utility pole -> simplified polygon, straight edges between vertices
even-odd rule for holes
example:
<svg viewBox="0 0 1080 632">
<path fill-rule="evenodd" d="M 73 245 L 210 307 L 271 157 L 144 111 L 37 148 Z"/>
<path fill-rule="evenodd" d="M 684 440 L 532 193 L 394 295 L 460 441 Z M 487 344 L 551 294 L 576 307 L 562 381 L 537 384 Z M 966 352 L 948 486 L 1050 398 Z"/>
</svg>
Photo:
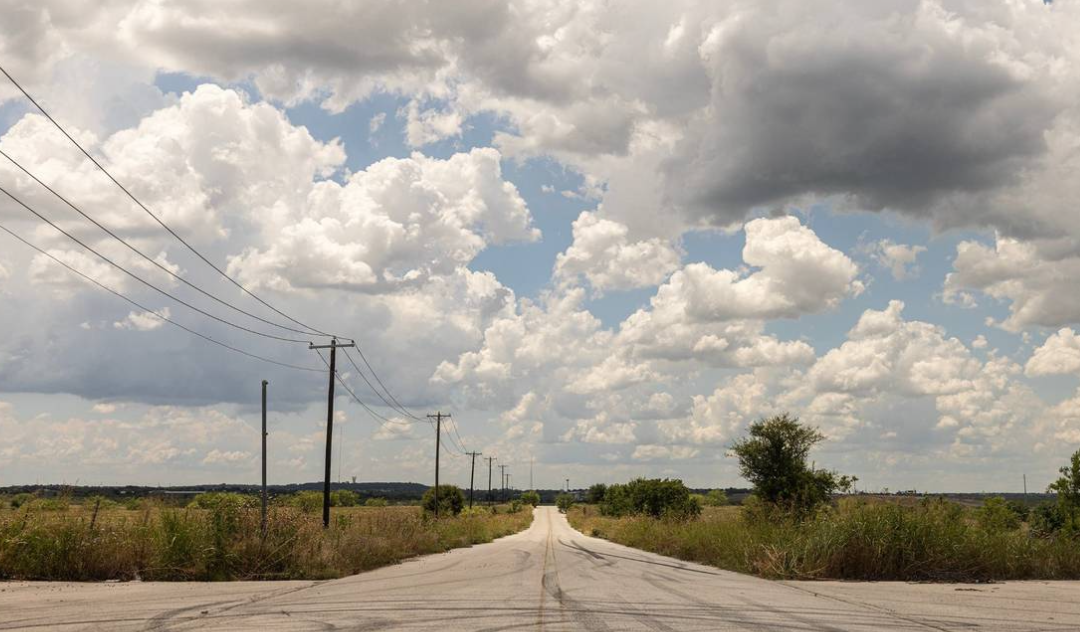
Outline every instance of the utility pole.
<svg viewBox="0 0 1080 632">
<path fill-rule="evenodd" d="M 328 402 L 324 479 L 323 502 L 323 527 L 328 529 L 330 518 L 330 492 L 331 470 L 333 418 L 335 381 L 337 377 L 336 370 L 336 348 L 356 347 L 354 343 L 339 343 L 334 337 L 329 345 L 321 345 L 309 344 L 309 349 L 314 350 L 330 348 Z"/>
<path fill-rule="evenodd" d="M 436 444 L 435 467 L 435 488 L 434 486 L 435 517 L 438 518 L 439 512 L 439 465 L 441 433 L 441 421 L 443 417 L 450 417 L 450 414 L 444 414 L 438 411 L 436 413 L 427 415 L 428 419 L 436 419 Z"/>
<path fill-rule="evenodd" d="M 504 464 L 500 464 L 501 478 L 501 488 L 500 499 L 505 501 L 506 493 L 506 475 L 505 470 L 508 466 Z"/>
<path fill-rule="evenodd" d="M 1025 500 L 1026 500 L 1027 494 L 1026 473 L 1024 473 L 1023 476 L 1023 487 Z"/>
<path fill-rule="evenodd" d="M 530 454 L 530 459 L 529 482 L 529 490 L 535 490 L 533 479 L 533 464 L 534 458 Z"/>
<path fill-rule="evenodd" d="M 267 531 L 267 437 L 267 392 L 268 380 L 262 380 L 262 395 L 261 399 L 262 407 L 262 436 L 261 438 L 262 450 L 261 484 L 262 482 L 261 497 L 261 536 L 265 538 Z"/>
<path fill-rule="evenodd" d="M 471 458 L 470 488 L 469 489 L 469 504 L 470 510 L 473 506 L 474 496 L 475 461 L 477 456 L 483 454 L 479 452 L 469 452 L 468 454 Z"/>
<path fill-rule="evenodd" d="M 495 457 L 487 457 L 488 464 L 489 468 L 488 487 L 487 494 L 487 499 L 489 506 L 492 502 L 492 463 L 495 459 Z"/>
</svg>

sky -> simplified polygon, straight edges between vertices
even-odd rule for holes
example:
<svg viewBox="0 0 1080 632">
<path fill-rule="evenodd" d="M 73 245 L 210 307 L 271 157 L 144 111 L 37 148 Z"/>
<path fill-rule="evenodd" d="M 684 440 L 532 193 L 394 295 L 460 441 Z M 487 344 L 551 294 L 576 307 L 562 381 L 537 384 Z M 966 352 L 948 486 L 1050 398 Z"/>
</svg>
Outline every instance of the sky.
<svg viewBox="0 0 1080 632">
<path fill-rule="evenodd" d="M 320 480 L 324 464 L 328 372 L 309 342 L 327 343 L 322 331 L 356 340 L 359 350 L 339 354 L 332 473 L 337 480 L 432 482 L 436 447 L 428 412 L 451 412 L 443 437 L 442 480 L 468 485 L 471 450 L 507 466 L 517 488 L 575 486 L 647 476 L 677 477 L 696 487 L 743 486 L 729 447 L 757 419 L 787 411 L 824 433 L 814 464 L 858 476 L 861 490 L 1008 491 L 1042 490 L 1080 441 L 1080 41 L 1080 9 L 1075 2 L 932 0 L 619 3 L 584 0 L 319 3 L 2 0 L 0 64 L 147 209 L 137 206 L 7 80 L 0 82 L 0 151 L 0 224 L 40 250 L 0 231 L 0 484 L 186 484 L 259 481 L 261 381 L 269 381 L 269 478 L 274 483 Z M 43 187 L 42 182 L 133 247 L 127 248 Z M 48 218 L 86 248 L 31 213 Z"/>
</svg>

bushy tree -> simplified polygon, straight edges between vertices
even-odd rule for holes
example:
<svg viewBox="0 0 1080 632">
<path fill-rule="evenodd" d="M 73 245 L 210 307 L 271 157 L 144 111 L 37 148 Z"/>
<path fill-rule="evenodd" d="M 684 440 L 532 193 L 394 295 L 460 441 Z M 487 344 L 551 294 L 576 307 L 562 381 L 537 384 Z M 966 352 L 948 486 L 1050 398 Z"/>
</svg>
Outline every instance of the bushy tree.
<svg viewBox="0 0 1080 632">
<path fill-rule="evenodd" d="M 556 498 L 556 505 L 559 511 L 563 513 L 568 512 L 573 505 L 575 500 L 573 495 L 566 493 L 559 493 Z"/>
<path fill-rule="evenodd" d="M 985 500 L 982 506 L 977 509 L 975 513 L 978 523 L 987 531 L 996 533 L 1006 531 L 1010 531 L 1018 529 L 1021 523 L 1021 519 L 1002 497 L 992 497 Z"/>
<path fill-rule="evenodd" d="M 702 502 L 707 506 L 724 506 L 729 504 L 728 498 L 724 490 L 720 489 L 713 489 L 704 495 Z"/>
<path fill-rule="evenodd" d="M 252 495 L 229 492 L 207 492 L 196 495 L 189 505 L 190 507 L 204 509 L 235 508 L 249 508 L 259 506 L 259 499 Z"/>
<path fill-rule="evenodd" d="M 338 507 L 350 507 L 358 505 L 360 499 L 359 494 L 353 491 L 345 489 L 331 491 L 331 506 Z"/>
<path fill-rule="evenodd" d="M 384 507 L 388 506 L 388 502 L 385 498 L 377 497 L 367 498 L 364 504 L 367 507 Z"/>
<path fill-rule="evenodd" d="M 1057 493 L 1057 521 L 1061 523 L 1059 529 L 1073 535 L 1080 535 L 1080 449 L 1071 455 L 1069 463 L 1058 470 L 1062 476 L 1048 487 L 1048 493 Z"/>
<path fill-rule="evenodd" d="M 602 515 L 619 516 L 637 514 L 658 518 L 692 518 L 700 514 L 701 506 L 681 480 L 671 479 L 649 479 L 639 478 L 624 484 L 609 485 L 606 491 L 604 500 L 600 507 Z"/>
<path fill-rule="evenodd" d="M 753 484 L 755 496 L 763 502 L 799 513 L 804 513 L 829 500 L 833 492 L 849 490 L 854 479 L 828 470 L 818 470 L 808 467 L 807 458 L 811 448 L 826 438 L 817 429 L 802 425 L 797 418 L 784 414 L 752 423 L 749 429 L 749 436 L 735 442 L 731 448 L 739 460 L 741 475 Z"/>
<path fill-rule="evenodd" d="M 586 502 L 590 504 L 601 504 L 604 500 L 607 489 L 607 485 L 600 482 L 589 487 L 586 494 Z"/>
<path fill-rule="evenodd" d="M 539 505 L 541 501 L 540 495 L 535 491 L 526 491 L 521 494 L 520 498 L 521 502 L 535 507 Z"/>
<path fill-rule="evenodd" d="M 438 512 L 440 516 L 456 516 L 460 514 L 465 504 L 465 497 L 461 489 L 455 485 L 438 485 Z M 422 498 L 422 504 L 423 510 L 427 513 L 435 513 L 435 487 L 427 489 Z"/>
</svg>

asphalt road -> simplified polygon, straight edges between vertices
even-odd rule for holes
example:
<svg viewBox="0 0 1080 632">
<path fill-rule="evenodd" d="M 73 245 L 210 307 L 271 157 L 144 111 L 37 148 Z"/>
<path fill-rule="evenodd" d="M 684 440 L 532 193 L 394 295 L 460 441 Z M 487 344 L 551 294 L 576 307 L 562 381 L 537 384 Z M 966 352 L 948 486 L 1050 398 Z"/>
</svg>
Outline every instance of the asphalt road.
<svg viewBox="0 0 1080 632">
<path fill-rule="evenodd" d="M 0 630 L 383 630 L 456 630 L 719 631 L 819 630 L 823 631 L 1030 630 L 1080 630 L 1080 582 L 1016 582 L 988 585 L 923 585 L 896 583 L 771 582 L 630 549 L 577 533 L 554 508 L 540 507 L 529 530 L 488 544 L 425 557 L 344 579 L 323 582 L 141 583 L 82 584 L 23 582 L 0 583 Z"/>
</svg>

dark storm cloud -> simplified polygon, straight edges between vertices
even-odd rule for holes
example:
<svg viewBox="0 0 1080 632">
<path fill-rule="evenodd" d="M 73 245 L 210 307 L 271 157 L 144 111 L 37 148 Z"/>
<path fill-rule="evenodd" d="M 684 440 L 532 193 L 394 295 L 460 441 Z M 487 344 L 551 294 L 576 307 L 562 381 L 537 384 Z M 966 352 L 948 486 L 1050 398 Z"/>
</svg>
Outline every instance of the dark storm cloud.
<svg viewBox="0 0 1080 632">
<path fill-rule="evenodd" d="M 729 223 L 756 207 L 781 206 L 802 196 L 844 196 L 860 208 L 871 210 L 894 209 L 925 217 L 956 196 L 970 196 L 1013 184 L 1026 164 L 1045 151 L 1043 133 L 1052 122 L 1055 109 L 1051 98 L 1036 84 L 994 60 L 993 44 L 951 37 L 944 26 L 915 13 L 848 16 L 826 11 L 814 27 L 792 29 L 793 18 L 762 11 L 748 17 L 718 41 L 708 57 L 713 79 L 711 107 L 694 121 L 667 168 L 667 196 L 695 216 L 717 224 Z M 974 209 L 959 209 L 965 215 L 979 212 Z"/>
</svg>

